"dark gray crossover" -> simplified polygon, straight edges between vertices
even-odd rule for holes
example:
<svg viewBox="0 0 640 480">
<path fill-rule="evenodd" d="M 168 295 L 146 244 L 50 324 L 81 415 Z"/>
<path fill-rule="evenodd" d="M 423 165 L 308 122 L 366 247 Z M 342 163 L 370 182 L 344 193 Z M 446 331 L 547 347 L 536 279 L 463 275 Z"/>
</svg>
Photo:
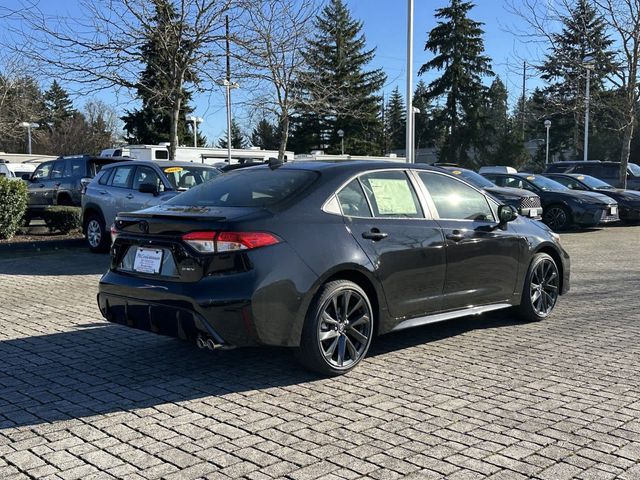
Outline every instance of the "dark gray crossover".
<svg viewBox="0 0 640 480">
<path fill-rule="evenodd" d="M 518 215 L 512 206 L 502 205 L 479 189 L 441 169 L 388 162 L 361 161 L 357 162 L 304 162 L 258 166 L 225 173 L 158 206 L 117 216 L 110 270 L 100 280 L 98 300 L 100 311 L 110 321 L 139 329 L 195 341 L 200 347 L 221 348 L 255 345 L 289 346 L 305 366 L 327 375 L 344 374 L 358 364 L 367 353 L 373 337 L 404 328 L 514 307 L 514 313 L 526 320 L 541 320 L 550 315 L 560 295 L 569 290 L 569 256 L 546 225 Z"/>
</svg>

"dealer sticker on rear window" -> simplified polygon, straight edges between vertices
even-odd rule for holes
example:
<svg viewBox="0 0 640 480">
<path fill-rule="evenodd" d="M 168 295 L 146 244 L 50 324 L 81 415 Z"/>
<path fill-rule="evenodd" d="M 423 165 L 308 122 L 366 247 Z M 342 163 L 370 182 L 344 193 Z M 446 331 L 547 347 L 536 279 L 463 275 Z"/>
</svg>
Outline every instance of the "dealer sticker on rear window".
<svg viewBox="0 0 640 480">
<path fill-rule="evenodd" d="M 535 180 L 535 176 L 530 176 L 526 177 L 527 179 L 528 180 Z"/>
<path fill-rule="evenodd" d="M 164 171 L 166 173 L 175 173 L 180 172 L 184 169 L 181 167 L 168 167 L 170 168 L 165 168 Z"/>
<path fill-rule="evenodd" d="M 460 175 L 462 172 L 459 170 L 453 170 L 452 173 L 456 175 Z"/>
</svg>

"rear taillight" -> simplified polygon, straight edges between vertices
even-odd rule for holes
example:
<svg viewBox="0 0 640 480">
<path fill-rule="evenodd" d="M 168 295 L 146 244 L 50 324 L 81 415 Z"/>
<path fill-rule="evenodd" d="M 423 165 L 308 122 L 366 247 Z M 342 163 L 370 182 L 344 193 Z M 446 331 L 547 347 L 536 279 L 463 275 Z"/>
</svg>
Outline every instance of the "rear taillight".
<svg viewBox="0 0 640 480">
<path fill-rule="evenodd" d="M 204 231 L 202 232 L 193 232 L 183 235 L 182 238 L 185 242 L 198 251 L 204 253 L 209 253 L 228 252 L 254 249 L 279 243 L 280 239 L 271 233 L 263 232 L 222 232 Z"/>
<path fill-rule="evenodd" d="M 115 224 L 112 224 L 110 228 L 111 241 L 112 245 L 115 241 L 117 237 L 119 232 Z"/>
</svg>

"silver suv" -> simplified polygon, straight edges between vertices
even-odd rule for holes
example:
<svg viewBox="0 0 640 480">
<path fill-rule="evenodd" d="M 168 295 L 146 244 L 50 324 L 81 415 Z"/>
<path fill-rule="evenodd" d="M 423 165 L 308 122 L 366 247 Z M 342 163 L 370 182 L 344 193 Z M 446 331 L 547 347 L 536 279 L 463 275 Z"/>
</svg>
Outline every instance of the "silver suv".
<svg viewBox="0 0 640 480">
<path fill-rule="evenodd" d="M 214 167 L 187 162 L 165 161 L 126 161 L 105 166 L 87 186 L 82 195 L 83 229 L 89 249 L 94 252 L 103 252 L 109 249 L 110 241 L 110 228 L 118 212 L 131 212 L 159 204 L 192 187 L 207 181 L 221 173 Z"/>
</svg>

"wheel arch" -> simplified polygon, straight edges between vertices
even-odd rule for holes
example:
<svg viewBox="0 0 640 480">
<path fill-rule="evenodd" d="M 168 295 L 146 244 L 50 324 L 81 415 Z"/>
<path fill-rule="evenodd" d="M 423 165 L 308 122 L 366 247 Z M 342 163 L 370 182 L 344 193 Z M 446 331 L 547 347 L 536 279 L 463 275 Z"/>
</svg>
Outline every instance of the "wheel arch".
<svg viewBox="0 0 640 480">
<path fill-rule="evenodd" d="M 559 276 L 559 284 L 560 292 L 563 292 L 564 272 L 564 264 L 562 260 L 562 256 L 555 247 L 550 244 L 546 243 L 541 245 L 534 251 L 534 255 L 540 253 L 544 253 L 549 255 L 553 259 L 556 264 L 558 268 Z"/>
<path fill-rule="evenodd" d="M 101 209 L 97 204 L 93 203 L 89 203 L 83 208 L 82 217 L 83 232 L 86 228 L 86 224 L 89 217 L 94 214 L 99 216 L 104 220 L 104 215 Z"/>
</svg>

